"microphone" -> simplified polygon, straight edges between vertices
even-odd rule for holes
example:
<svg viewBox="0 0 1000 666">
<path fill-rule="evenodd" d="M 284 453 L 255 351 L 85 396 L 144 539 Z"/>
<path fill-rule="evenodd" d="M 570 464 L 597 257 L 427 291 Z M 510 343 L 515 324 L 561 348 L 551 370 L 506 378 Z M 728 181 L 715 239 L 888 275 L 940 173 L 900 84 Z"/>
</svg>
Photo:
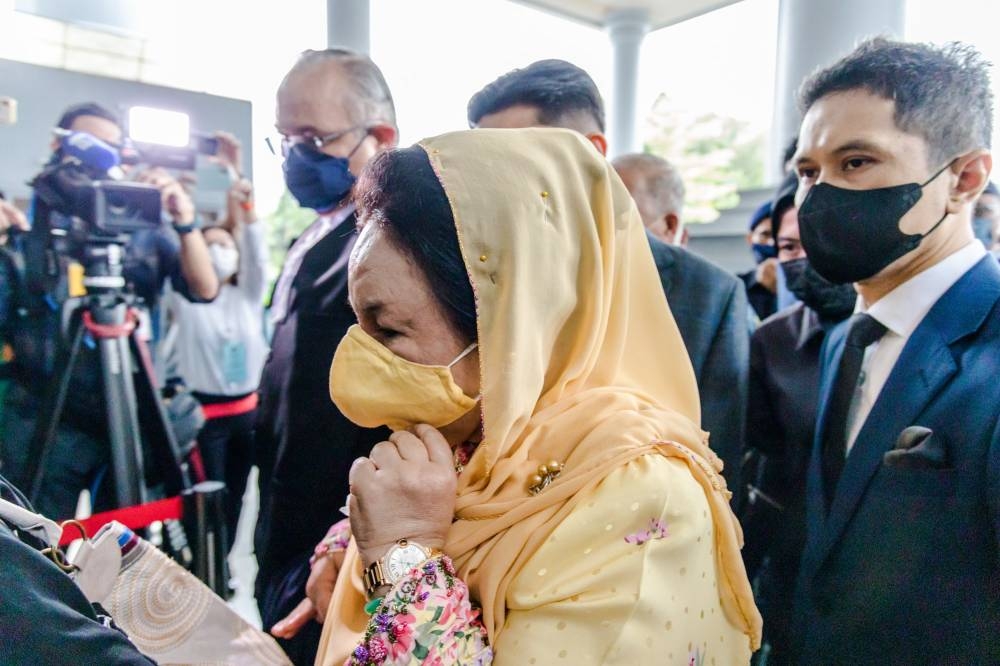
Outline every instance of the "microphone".
<svg viewBox="0 0 1000 666">
<path fill-rule="evenodd" d="M 121 158 L 118 150 L 107 143 L 85 132 L 72 132 L 60 129 L 54 131 L 61 140 L 61 148 L 63 156 L 73 158 L 87 168 L 104 174 L 121 165 Z"/>
</svg>

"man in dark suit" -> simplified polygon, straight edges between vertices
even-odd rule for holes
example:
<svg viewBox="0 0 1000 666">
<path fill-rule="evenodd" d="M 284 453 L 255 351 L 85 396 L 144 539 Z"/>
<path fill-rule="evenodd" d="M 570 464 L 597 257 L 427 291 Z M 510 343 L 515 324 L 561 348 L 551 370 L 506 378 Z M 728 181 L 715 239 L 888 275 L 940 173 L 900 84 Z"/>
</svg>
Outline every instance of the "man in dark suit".
<svg viewBox="0 0 1000 666">
<path fill-rule="evenodd" d="M 743 446 L 749 351 L 747 301 L 741 282 L 734 276 L 683 248 L 666 244 L 647 233 L 652 251 L 668 302 L 690 356 L 699 388 L 702 408 L 702 427 L 711 433 L 711 447 L 724 462 L 724 476 L 735 495 L 739 486 L 739 469 Z M 580 132 L 604 155 L 606 151 L 603 102 L 595 83 L 584 70 L 562 60 L 544 60 L 506 74 L 476 93 L 469 102 L 468 117 L 471 126 L 487 128 L 514 128 L 538 126 L 562 127 Z M 647 227 L 658 224 L 658 217 L 673 214 L 678 220 L 680 210 L 647 212 Z"/>
<path fill-rule="evenodd" d="M 397 131 L 392 97 L 381 73 L 370 59 L 343 49 L 305 52 L 284 79 L 277 94 L 277 128 L 280 133 L 286 183 L 301 205 L 318 211 L 319 217 L 290 248 L 272 298 L 270 314 L 274 327 L 271 353 L 263 371 L 260 387 L 261 402 L 256 432 L 261 484 L 261 508 L 255 535 L 255 548 L 259 566 L 256 594 L 265 630 L 289 614 L 305 596 L 305 584 L 310 572 L 309 557 L 330 526 L 339 520 L 348 492 L 348 471 L 354 459 L 368 454 L 374 444 L 387 436 L 387 431 L 361 429 L 342 416 L 329 399 L 329 370 L 337 344 L 356 319 L 347 298 L 347 262 L 356 237 L 353 205 L 349 197 L 356 178 L 370 158 L 396 144 Z M 282 644 L 295 663 L 313 663 L 321 627 L 310 620 L 293 639 Z"/>
<path fill-rule="evenodd" d="M 811 264 L 830 281 L 855 283 L 859 298 L 855 316 L 830 334 L 824 349 L 820 417 L 808 476 L 807 541 L 800 568 L 796 608 L 799 659 L 802 664 L 1000 664 L 1000 385 L 995 378 L 1000 359 L 1000 267 L 973 236 L 971 221 L 975 201 L 988 182 L 991 165 L 992 98 L 986 64 L 972 48 L 954 45 L 942 48 L 875 39 L 809 79 L 802 88 L 801 105 L 805 113 L 795 163 L 800 182 L 799 230 Z"/>
<path fill-rule="evenodd" d="M 744 559 L 764 621 L 763 647 L 758 654 L 760 662 L 773 666 L 791 663 L 790 649 L 795 581 L 805 540 L 805 503 L 807 470 L 815 432 L 819 394 L 821 350 L 827 331 L 849 317 L 854 309 L 857 294 L 851 284 L 833 284 L 820 277 L 810 265 L 801 243 L 795 198 L 798 178 L 790 174 L 779 188 L 771 207 L 773 213 L 770 224 L 777 245 L 779 268 L 785 275 L 785 283 L 799 301 L 765 320 L 751 337 L 749 393 L 747 411 L 747 450 L 752 453 L 743 470 L 748 491 L 740 517 L 745 539 Z"/>
</svg>

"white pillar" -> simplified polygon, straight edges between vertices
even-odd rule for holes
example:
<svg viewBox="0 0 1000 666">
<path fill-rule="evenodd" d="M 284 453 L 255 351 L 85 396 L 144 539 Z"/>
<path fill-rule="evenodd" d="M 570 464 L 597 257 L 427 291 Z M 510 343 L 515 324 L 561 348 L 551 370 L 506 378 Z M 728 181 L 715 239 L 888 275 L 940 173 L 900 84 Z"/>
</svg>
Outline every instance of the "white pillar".
<svg viewBox="0 0 1000 666">
<path fill-rule="evenodd" d="M 369 0 L 327 0 L 327 44 L 331 47 L 346 47 L 363 54 L 368 54 L 370 50 L 370 13 Z"/>
<path fill-rule="evenodd" d="M 622 9 L 610 14 L 604 24 L 611 40 L 613 53 L 613 85 L 609 123 L 609 158 L 641 150 L 636 136 L 638 77 L 641 44 L 649 28 L 648 11 L 643 9 Z"/>
<path fill-rule="evenodd" d="M 818 68 L 830 65 L 851 51 L 864 38 L 883 35 L 899 39 L 903 35 L 906 0 L 780 0 L 779 16 L 774 123 L 766 173 L 773 182 L 780 180 L 781 155 L 786 145 L 797 135 L 801 118 L 797 106 L 797 92 L 804 79 Z"/>
</svg>

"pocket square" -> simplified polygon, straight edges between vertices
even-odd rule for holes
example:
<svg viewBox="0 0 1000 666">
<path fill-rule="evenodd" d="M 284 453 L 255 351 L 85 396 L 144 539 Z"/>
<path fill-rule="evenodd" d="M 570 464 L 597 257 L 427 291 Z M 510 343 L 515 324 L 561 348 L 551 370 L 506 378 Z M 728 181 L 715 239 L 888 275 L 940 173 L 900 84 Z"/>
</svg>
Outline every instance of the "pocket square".
<svg viewBox="0 0 1000 666">
<path fill-rule="evenodd" d="M 883 464 L 887 467 L 891 467 L 903 469 L 943 469 L 948 467 L 947 450 L 939 438 L 935 437 L 931 429 L 920 426 L 910 426 L 901 431 L 893 449 L 885 453 L 883 457 Z"/>
</svg>

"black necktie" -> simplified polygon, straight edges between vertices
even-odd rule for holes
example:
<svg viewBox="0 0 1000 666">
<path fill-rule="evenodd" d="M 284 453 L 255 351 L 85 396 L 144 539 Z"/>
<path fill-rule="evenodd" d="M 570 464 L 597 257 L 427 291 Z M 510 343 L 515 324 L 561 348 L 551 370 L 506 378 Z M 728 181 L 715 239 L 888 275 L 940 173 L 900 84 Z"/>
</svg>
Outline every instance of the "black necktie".
<svg viewBox="0 0 1000 666">
<path fill-rule="evenodd" d="M 830 396 L 826 416 L 826 425 L 823 440 L 823 469 L 826 500 L 829 509 L 836 486 L 845 463 L 849 412 L 857 386 L 866 348 L 881 338 L 886 333 L 887 328 L 868 314 L 859 313 L 852 316 L 849 325 L 843 354 L 839 364 Z"/>
</svg>

